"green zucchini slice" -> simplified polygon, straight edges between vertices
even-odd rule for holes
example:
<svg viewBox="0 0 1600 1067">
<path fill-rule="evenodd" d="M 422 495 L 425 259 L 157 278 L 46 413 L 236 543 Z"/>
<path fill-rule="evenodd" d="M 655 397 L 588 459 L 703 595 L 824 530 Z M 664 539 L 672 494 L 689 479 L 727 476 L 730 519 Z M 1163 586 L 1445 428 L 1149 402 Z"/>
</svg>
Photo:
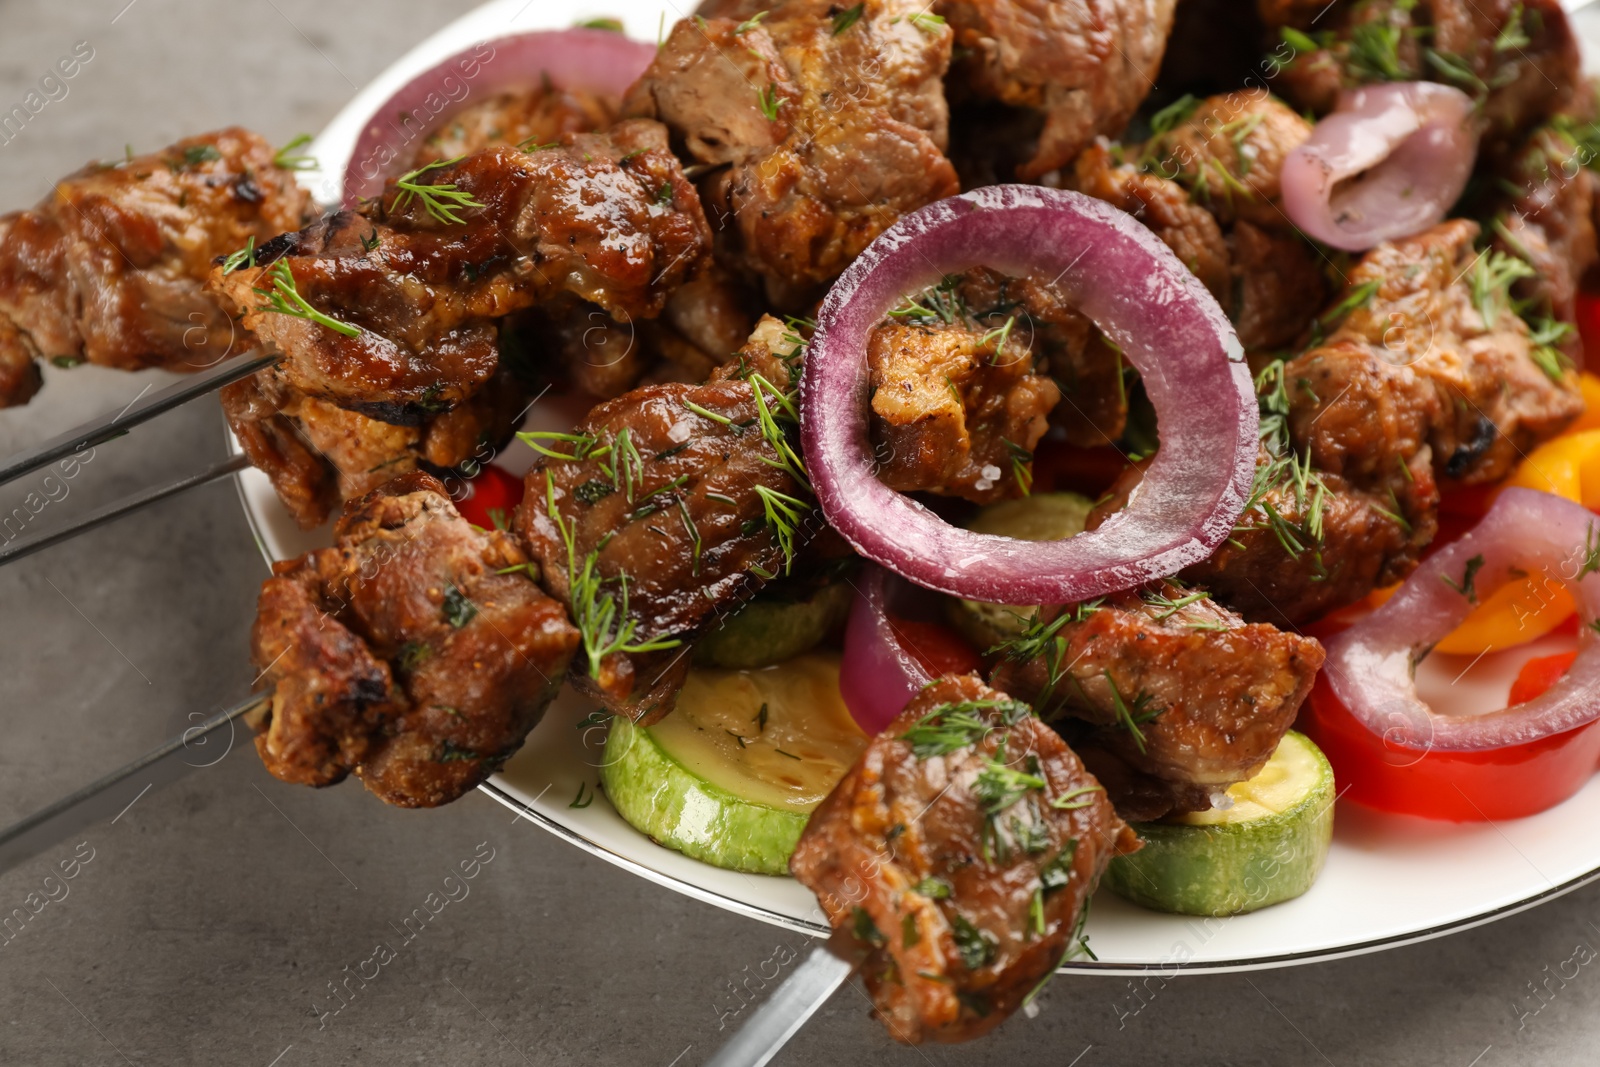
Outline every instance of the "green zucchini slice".
<svg viewBox="0 0 1600 1067">
<path fill-rule="evenodd" d="M 1323 867 L 1331 843 L 1335 795 L 1333 770 L 1322 752 L 1306 736 L 1290 730 L 1257 776 L 1228 788 L 1231 807 L 1187 814 L 1159 822 L 1134 825 L 1145 846 L 1134 854 L 1113 859 L 1104 881 L 1117 895 L 1150 909 L 1199 916 L 1225 916 L 1249 912 L 1302 895 L 1311 887 Z"/>
<path fill-rule="evenodd" d="M 671 715 L 652 727 L 639 727 L 624 719 L 612 719 L 601 775 L 607 797 L 626 821 L 658 843 L 713 865 L 751 873 L 786 875 L 788 860 L 811 812 L 845 774 L 869 740 L 849 714 L 838 691 L 838 656 L 812 652 L 775 667 L 759 670 L 692 669 Z"/>
</svg>

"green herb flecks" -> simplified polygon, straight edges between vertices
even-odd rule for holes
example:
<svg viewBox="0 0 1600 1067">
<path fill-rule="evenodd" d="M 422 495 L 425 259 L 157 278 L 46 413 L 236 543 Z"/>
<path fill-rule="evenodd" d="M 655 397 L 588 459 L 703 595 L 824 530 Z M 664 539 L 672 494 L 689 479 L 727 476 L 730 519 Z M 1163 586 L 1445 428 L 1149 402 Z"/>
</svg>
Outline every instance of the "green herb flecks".
<svg viewBox="0 0 1600 1067">
<path fill-rule="evenodd" d="M 255 266 L 255 238 L 252 234 L 244 247 L 232 253 L 224 259 L 222 266 L 223 274 L 229 274 L 243 268 Z"/>
<path fill-rule="evenodd" d="M 1476 575 L 1485 563 L 1485 555 L 1479 554 L 1472 557 L 1466 562 L 1463 576 L 1459 584 L 1447 574 L 1440 574 L 1441 579 L 1444 583 L 1471 603 L 1477 604 L 1478 600 L 1475 584 Z"/>
<path fill-rule="evenodd" d="M 1141 753 L 1145 752 L 1145 740 L 1141 726 L 1157 718 L 1164 708 L 1152 708 L 1153 696 L 1142 691 L 1130 702 L 1125 699 L 1109 670 L 1103 670 L 1102 674 L 1109 688 L 1113 704 L 1113 713 L 1117 722 L 1127 730 Z"/>
<path fill-rule="evenodd" d="M 404 175 L 395 182 L 400 194 L 394 200 L 392 210 L 398 212 L 403 211 L 413 198 L 419 199 L 427 213 L 436 220 L 448 224 L 461 224 L 465 221 L 459 213 L 461 209 L 480 209 L 488 206 L 475 199 L 472 193 L 458 188 L 454 183 L 426 184 L 418 180 L 429 173 L 453 165 L 466 156 L 459 156 L 451 159 L 433 162 Z"/>
<path fill-rule="evenodd" d="M 273 165 L 282 169 L 294 171 L 308 171 L 317 170 L 319 165 L 315 157 L 298 151 L 313 142 L 313 136 L 304 133 L 297 136 L 274 153 Z"/>
<path fill-rule="evenodd" d="M 309 303 L 298 291 L 296 281 L 287 261 L 279 260 L 262 276 L 269 281 L 270 289 L 254 288 L 253 292 L 266 299 L 266 303 L 260 307 L 260 311 L 287 315 L 315 323 L 347 337 L 358 337 L 362 332 L 361 328 L 352 324 L 343 322 L 322 312 Z"/>
<path fill-rule="evenodd" d="M 956 912 L 951 921 L 952 938 L 964 966 L 969 970 L 977 970 L 991 961 L 997 949 L 997 943 L 993 936 L 978 927 L 964 916 Z"/>
<path fill-rule="evenodd" d="M 452 584 L 446 588 L 441 607 L 443 618 L 452 628 L 461 629 L 477 615 L 478 611 L 477 607 L 459 588 Z"/>
<path fill-rule="evenodd" d="M 573 809 L 580 809 L 587 808 L 594 801 L 596 791 L 589 791 L 586 782 L 580 782 L 576 796 L 568 806 Z"/>
<path fill-rule="evenodd" d="M 864 3 L 858 3 L 852 7 L 839 11 L 832 16 L 832 36 L 839 36 L 859 21 L 864 12 Z"/>
</svg>

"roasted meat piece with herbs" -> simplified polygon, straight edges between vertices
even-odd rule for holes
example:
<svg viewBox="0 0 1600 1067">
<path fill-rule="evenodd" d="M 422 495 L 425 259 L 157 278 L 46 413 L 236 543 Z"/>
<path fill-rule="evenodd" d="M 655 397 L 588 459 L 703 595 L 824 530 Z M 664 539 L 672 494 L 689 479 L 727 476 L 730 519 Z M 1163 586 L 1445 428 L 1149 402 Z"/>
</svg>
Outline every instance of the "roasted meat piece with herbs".
<svg viewBox="0 0 1600 1067">
<path fill-rule="evenodd" d="M 919 0 L 867 0 L 850 8 L 827 0 L 783 0 L 777 4 L 715 0 L 672 28 L 655 61 L 624 98 L 624 113 L 664 121 L 694 168 L 710 170 L 699 184 L 718 242 L 718 257 L 733 270 L 759 275 L 776 306 L 795 311 L 812 301 L 871 241 L 906 213 L 960 191 L 955 171 L 945 156 L 948 116 L 941 81 L 950 59 L 951 33 Z"/>
<path fill-rule="evenodd" d="M 529 147 L 558 143 L 564 135 L 602 131 L 616 122 L 618 101 L 602 94 L 558 89 L 546 84 L 502 91 L 463 108 L 421 142 L 408 165 L 413 168 L 457 158 L 500 145 Z"/>
<path fill-rule="evenodd" d="M 1098 135 L 1118 136 L 1153 87 L 1170 34 L 1177 0 L 937 0 L 932 7 L 954 30 L 956 54 L 950 77 L 953 93 L 1041 113 L 1043 121 L 1031 157 L 1017 168 L 1015 178 L 1032 181 L 1063 168 Z"/>
<path fill-rule="evenodd" d="M 418 469 L 440 471 L 488 462 L 509 439 L 529 405 L 527 390 L 503 368 L 465 402 L 413 425 L 386 422 L 318 398 L 307 396 L 286 382 L 276 367 L 224 387 L 219 395 L 229 425 L 253 465 L 268 475 L 280 500 L 304 529 L 319 526 L 338 510 L 340 503 L 366 494 L 396 476 Z"/>
<path fill-rule="evenodd" d="M 414 471 L 355 502 L 336 528 L 336 545 L 274 566 L 274 575 L 263 584 L 252 639 L 252 657 L 273 700 L 256 745 L 269 771 L 286 781 L 319 786 L 335 784 L 352 771 L 383 800 L 403 807 L 431 807 L 454 800 L 480 783 L 519 748 L 559 688 L 579 639 L 562 606 L 544 594 L 534 580 L 536 572 L 514 540 L 500 532 L 478 530 L 459 515 L 436 478 Z"/>
<path fill-rule="evenodd" d="M 986 686 L 973 676 L 944 677 L 918 694 L 865 751 L 811 817 L 791 859 L 791 871 L 815 893 L 834 930 L 850 930 L 868 952 L 863 974 L 877 1012 L 894 1038 L 906 1042 L 969 1040 L 991 1030 L 1029 999 L 1065 958 L 1078 948 L 1088 899 L 1113 855 L 1134 851 L 1139 844 L 1073 751 L 1023 703 Z"/>
<path fill-rule="evenodd" d="M 237 127 L 181 140 L 160 151 L 111 164 L 92 164 L 56 183 L 52 194 L 34 208 L 0 217 L 0 359 L 10 370 L 0 391 L 0 405 L 25 402 L 32 394 L 37 372 L 23 368 L 26 358 L 43 357 L 68 366 L 86 361 L 125 370 L 159 367 L 179 371 L 203 369 L 250 347 L 221 305 L 202 288 L 214 260 L 253 240 L 258 242 L 302 225 L 309 199 L 263 137 Z"/>
<path fill-rule="evenodd" d="M 727 375 L 701 385 L 671 383 L 645 386 L 597 406 L 571 432 L 528 436 L 546 458 L 529 472 L 514 525 L 540 567 L 546 589 L 569 606 L 583 637 L 585 652 L 574 664 L 574 682 L 613 710 L 648 725 L 672 710 L 696 633 L 757 592 L 767 580 L 791 570 L 794 555 L 817 526 L 800 475 L 794 402 L 785 364 L 762 344 L 758 357 L 723 368 Z M 800 346 L 797 338 L 782 354 L 792 359 Z"/>
<path fill-rule="evenodd" d="M 953 277 L 906 301 L 870 332 L 867 348 L 871 387 L 869 428 L 882 482 L 899 491 L 929 491 L 983 503 L 1026 494 L 1030 479 L 1032 450 L 1048 429 L 1048 416 L 1062 396 L 1056 383 L 1036 372 L 1030 332 L 1016 311 L 992 327 L 964 300 L 961 279 Z"/>
<path fill-rule="evenodd" d="M 360 213 L 338 212 L 232 260 L 216 271 L 211 282 L 244 314 L 243 325 L 284 354 L 283 370 L 289 383 L 302 392 L 391 422 L 411 424 L 460 402 L 486 382 L 498 365 L 497 319 L 565 292 L 593 302 L 621 320 L 659 315 L 671 290 L 695 274 L 709 250 L 710 235 L 696 195 L 667 146 L 665 129 L 652 122 L 621 123 L 606 133 L 568 135 L 556 146 L 493 148 L 393 182 Z"/>
<path fill-rule="evenodd" d="M 1151 820 L 1169 813 L 1208 809 L 1213 795 L 1253 776 L 1268 761 L 1310 690 L 1325 654 L 1316 640 L 1267 625 L 1249 623 L 1213 601 L 1205 590 L 1164 580 L 1144 588 L 1077 605 L 1043 608 L 1023 635 L 1004 645 L 990 683 L 1027 701 L 1054 723 L 1107 789 L 1120 815 L 1131 821 Z"/>
<path fill-rule="evenodd" d="M 1341 90 L 1379 82 L 1429 80 L 1453 86 L 1477 100 L 1488 156 L 1518 141 L 1526 128 L 1569 106 L 1580 79 L 1581 61 L 1576 38 L 1559 0 L 1335 0 L 1330 4 L 1305 0 L 1258 0 L 1258 7 L 1277 47 L 1269 70 L 1274 90 L 1296 107 L 1322 114 L 1332 111 Z"/>
</svg>

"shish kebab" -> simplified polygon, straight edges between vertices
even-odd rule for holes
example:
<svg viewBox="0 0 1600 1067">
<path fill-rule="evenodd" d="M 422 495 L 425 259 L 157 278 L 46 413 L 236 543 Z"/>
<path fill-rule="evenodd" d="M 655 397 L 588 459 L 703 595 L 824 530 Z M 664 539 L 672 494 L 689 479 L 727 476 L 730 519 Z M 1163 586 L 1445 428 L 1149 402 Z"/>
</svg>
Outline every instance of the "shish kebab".
<svg viewBox="0 0 1600 1067">
<path fill-rule="evenodd" d="M 646 639 L 596 657 L 592 636 L 567 620 L 568 610 L 583 620 L 571 555 L 615 547 L 612 580 L 645 553 L 612 534 L 640 497 L 665 491 L 686 504 L 704 487 L 742 506 L 722 528 L 692 518 L 696 559 L 724 569 L 695 574 L 699 589 L 717 589 L 717 575 L 775 574 L 794 559 L 778 528 L 761 520 L 757 484 L 792 498 L 802 490 L 797 471 L 785 471 L 784 426 L 754 447 L 766 463 L 739 470 L 717 443 L 761 407 L 761 380 L 775 386 L 774 403 L 789 393 L 804 345 L 776 320 L 764 320 L 736 359 L 700 385 L 664 383 L 629 392 L 593 412 L 573 438 L 610 439 L 611 463 L 598 453 L 557 455 L 530 475 L 530 491 L 513 534 L 473 530 L 425 474 L 408 474 L 371 489 L 349 506 L 338 528 L 339 545 L 286 566 L 267 584 L 255 640 L 258 660 L 276 648 L 287 661 L 276 676 L 272 719 L 259 744 L 275 774 L 321 785 L 353 770 L 384 798 L 407 804 L 441 803 L 468 789 L 519 744 L 580 644 L 589 652 L 590 668 L 575 675 L 611 708 L 646 722 L 670 710 L 674 663 L 686 661 L 680 649 L 710 614 L 684 602 L 682 575 L 636 597 L 629 620 Z M 565 134 L 550 145 L 487 149 L 430 169 L 428 184 L 407 191 L 403 178 L 363 211 L 325 218 L 300 232 L 249 246 L 214 271 L 210 284 L 246 313 L 245 325 L 285 352 L 280 378 L 297 391 L 295 414 L 316 409 L 306 400 L 332 402 L 334 420 L 358 416 L 407 430 L 428 423 L 436 405 L 464 406 L 494 373 L 495 339 L 480 320 L 539 303 L 561 288 L 627 317 L 662 310 L 668 297 L 646 281 L 674 249 L 684 261 L 673 283 L 689 280 L 711 249 L 696 193 L 656 126 L 624 124 L 603 135 Z M 646 271 L 607 269 L 604 234 L 577 255 L 578 236 L 530 251 L 526 243 L 551 237 L 553 211 L 528 232 L 473 224 L 479 216 L 452 211 L 448 191 L 456 204 L 512 224 L 563 180 L 633 172 L 661 181 L 649 203 L 607 200 L 655 255 Z M 1231 773 L 1243 775 L 1259 763 L 1255 753 L 1238 754 L 1223 775 L 1188 781 L 1097 741 L 1091 730 L 1079 748 L 1096 753 L 1107 786 L 1131 811 L 1198 803 Z M 1045 777 L 1064 791 L 1087 773 L 1060 739 L 1000 693 L 947 680 L 949 702 L 995 703 L 998 716 L 972 750 L 980 762 L 1013 731 L 1065 763 Z M 1111 852 L 1130 845 L 1108 803 L 1096 801 L 1081 818 L 1101 825 L 1063 826 L 1063 840 L 1106 841 L 1102 851 L 1080 845 L 1076 897 L 1063 897 L 1049 937 L 1034 944 L 1046 955 L 1060 952 L 1082 896 Z M 1265 740 L 1286 725 L 1321 657 L 1315 644 L 1217 610 L 1220 630 L 1250 633 L 1283 651 L 1278 712 L 1257 710 Z M 578 512 L 579 489 L 629 470 L 617 444 L 623 429 L 661 450 L 640 450 L 627 490 L 613 483 L 609 510 Z M 927 1004 L 896 1008 L 889 992 L 884 1014 L 951 1036 L 977 1027 L 971 1007 L 955 999 L 935 1024 Z M 478 663 L 500 636 L 519 654 L 493 672 L 492 693 L 463 692 L 457 655 Z M 1006 956 L 995 1021 L 1018 1003 L 1040 970 L 1032 948 L 1014 961 Z M 940 469 L 931 484 L 916 484 L 926 470 L 911 466 L 901 488 L 939 490 L 980 500 L 996 488 L 980 477 Z M 1001 394 L 1056 398 L 1028 363 L 1002 384 Z M 1133 603 L 1114 606 L 1118 624 L 1142 641 L 1162 630 Z M 446 278 L 451 299 L 420 307 L 405 300 L 414 279 L 436 283 Z M 315 510 L 321 490 L 278 479 L 286 502 Z M 269 396 L 264 407 L 244 407 L 246 417 L 268 422 L 289 410 Z M 970 348 L 990 331 L 965 321 L 949 332 Z M 914 446 L 916 429 L 904 430 L 875 407 L 879 437 L 900 432 Z M 525 269 L 553 262 L 566 265 L 564 287 Z M 468 730 L 438 706 L 460 711 L 481 702 Z M 495 418 L 467 415 L 468 437 L 482 434 Z M 402 450 L 427 456 L 426 434 L 413 434 Z M 258 296 L 275 294 L 292 310 L 264 310 Z M 337 698 L 308 715 L 308 691 Z M 503 253 L 510 261 L 479 278 L 477 269 Z M 677 452 L 679 428 L 691 422 L 690 448 Z M 743 24 L 717 21 L 713 31 L 738 35 Z M 963 283 L 975 289 L 994 282 L 980 271 Z M 1460 233 L 1440 235 L 1446 250 L 1460 247 Z M 651 86 L 652 109 L 672 95 Z M 428 351 L 422 366 L 398 350 Z M 768 285 L 768 298 L 781 305 L 788 296 Z M 802 849 L 796 870 L 816 868 Z M 816 267 L 824 281 L 842 262 Z M 281 435 L 271 445 L 285 451 L 294 441 Z M 1093 709 L 1069 710 L 1093 723 Z M 880 361 L 892 376 L 893 351 Z M 930 452 L 909 446 L 896 456 Z M 968 455 L 982 447 L 973 433 Z M 387 326 L 367 325 L 387 313 Z M 817 845 L 833 856 L 849 851 Z"/>
</svg>

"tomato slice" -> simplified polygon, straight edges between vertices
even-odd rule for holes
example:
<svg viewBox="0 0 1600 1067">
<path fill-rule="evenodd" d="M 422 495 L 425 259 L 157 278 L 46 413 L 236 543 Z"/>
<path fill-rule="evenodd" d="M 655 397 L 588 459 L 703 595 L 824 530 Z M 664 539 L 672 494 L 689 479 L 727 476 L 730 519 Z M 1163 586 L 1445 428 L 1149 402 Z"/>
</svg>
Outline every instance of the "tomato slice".
<svg viewBox="0 0 1600 1067">
<path fill-rule="evenodd" d="M 1097 500 L 1102 496 L 1129 465 L 1127 458 L 1115 447 L 1083 448 L 1047 438 L 1038 443 L 1034 455 L 1032 492 L 1076 492 Z"/>
<path fill-rule="evenodd" d="M 1531 659 L 1524 664 L 1510 689 L 1509 703 L 1513 705 L 1531 700 L 1543 694 L 1563 676 L 1576 659 L 1576 651 Z"/>
<path fill-rule="evenodd" d="M 904 649 L 934 678 L 952 674 L 961 674 L 980 671 L 981 660 L 976 649 L 966 640 L 949 627 L 933 622 L 907 619 L 890 615 L 889 620 L 892 631 Z"/>
<path fill-rule="evenodd" d="M 455 501 L 458 511 L 470 522 L 484 529 L 509 528 L 512 510 L 521 502 L 524 490 L 523 480 L 494 466 L 485 466 L 478 475 L 466 483 L 467 491 L 461 499 Z"/>
<path fill-rule="evenodd" d="M 1298 727 L 1310 735 L 1331 761 L 1343 797 L 1380 810 L 1429 818 L 1465 822 L 1518 818 L 1544 811 L 1578 792 L 1594 773 L 1600 752 L 1600 721 L 1530 742 L 1484 751 L 1451 751 L 1398 744 L 1391 735 L 1377 735 L 1351 714 L 1334 693 L 1327 679 L 1320 676 L 1300 716 Z"/>
</svg>

